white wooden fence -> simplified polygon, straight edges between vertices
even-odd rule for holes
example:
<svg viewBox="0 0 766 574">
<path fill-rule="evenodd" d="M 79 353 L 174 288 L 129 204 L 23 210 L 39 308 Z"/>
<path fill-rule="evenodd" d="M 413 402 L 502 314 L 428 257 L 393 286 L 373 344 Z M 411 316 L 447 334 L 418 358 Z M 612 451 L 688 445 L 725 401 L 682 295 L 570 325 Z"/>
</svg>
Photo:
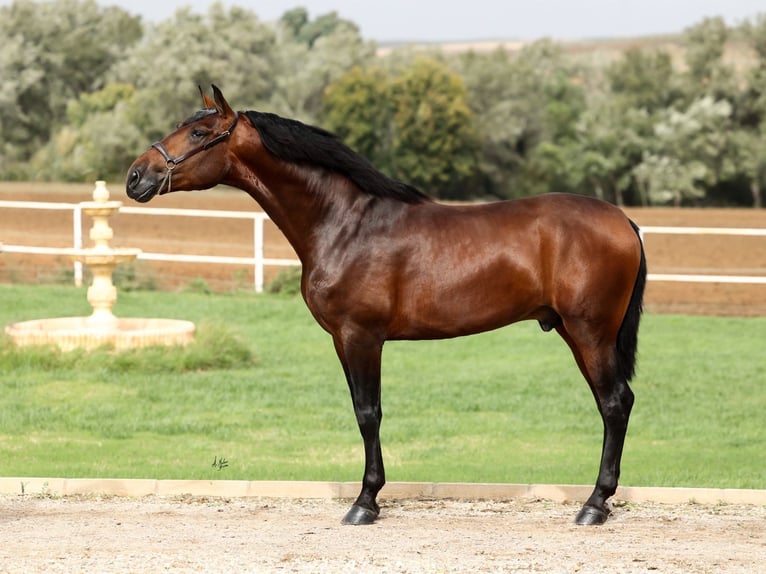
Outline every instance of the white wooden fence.
<svg viewBox="0 0 766 574">
<path fill-rule="evenodd" d="M 138 259 L 154 261 L 185 262 L 219 264 L 231 264 L 252 266 L 254 270 L 254 287 L 257 292 L 262 292 L 264 284 L 264 269 L 268 266 L 300 266 L 300 261 L 296 259 L 268 258 L 264 256 L 264 221 L 270 218 L 264 213 L 216 210 L 207 210 L 129 207 L 121 207 L 119 213 L 123 214 L 197 217 L 253 220 L 253 257 L 222 256 L 191 254 L 177 254 L 142 252 L 138 255 Z M 15 201 L 0 201 L 0 208 L 67 210 L 73 211 L 72 244 L 73 249 L 83 249 L 82 210 L 80 204 Z M 19 253 L 35 255 L 61 255 L 67 251 L 59 247 L 46 247 L 2 244 L 2 251 L 10 253 Z M 82 281 L 82 264 L 78 262 L 74 264 L 75 283 L 79 285 Z M 0 230 L 0 242 L 2 237 Z"/>
<path fill-rule="evenodd" d="M 144 260 L 220 264 L 232 264 L 254 266 L 254 287 L 257 292 L 262 292 L 264 284 L 264 268 L 268 266 L 297 266 L 301 263 L 296 259 L 270 258 L 264 257 L 264 221 L 269 218 L 264 212 L 253 212 L 135 207 L 121 207 L 119 213 L 146 216 L 154 215 L 235 219 L 249 219 L 253 221 L 253 257 L 242 257 L 184 254 L 151 253 L 143 252 L 137 257 Z M 18 201 L 0 201 L 0 208 L 63 210 L 71 210 L 73 214 L 73 248 L 78 249 L 83 247 L 82 212 L 80 204 Z M 647 279 L 652 281 L 757 284 L 766 284 L 766 276 L 748 275 L 716 275 L 658 274 L 650 273 Z M 641 234 L 687 234 L 757 236 L 766 238 L 766 229 L 646 226 L 641 228 Z M 0 244 L 4 252 L 37 255 L 57 255 L 65 252 L 63 248 Z M 82 280 L 82 265 L 74 263 L 75 283 L 80 284 Z M 0 229 L 0 243 L 2 238 Z"/>
</svg>

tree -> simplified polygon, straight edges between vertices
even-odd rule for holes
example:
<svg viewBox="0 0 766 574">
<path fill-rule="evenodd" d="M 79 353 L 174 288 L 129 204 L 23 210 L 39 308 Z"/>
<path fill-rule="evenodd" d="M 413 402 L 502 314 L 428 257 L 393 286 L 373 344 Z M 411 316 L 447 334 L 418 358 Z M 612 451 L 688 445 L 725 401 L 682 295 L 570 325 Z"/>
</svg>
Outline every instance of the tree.
<svg viewBox="0 0 766 574">
<path fill-rule="evenodd" d="M 724 51 L 728 36 L 728 30 L 722 17 L 715 18 L 707 18 L 686 30 L 684 35 L 686 51 L 685 58 L 688 70 L 684 77 L 688 101 L 705 96 L 710 96 L 716 100 L 727 99 L 732 101 L 737 90 L 736 77 L 733 68 L 724 62 Z"/>
<path fill-rule="evenodd" d="M 551 191 L 570 192 L 576 191 L 581 169 L 571 161 L 575 147 L 578 122 L 585 108 L 584 97 L 581 90 L 574 84 L 568 70 L 563 66 L 554 68 L 540 87 L 540 106 L 543 112 L 539 119 L 539 141 L 529 151 L 522 167 L 521 191 L 525 194 L 537 194 Z"/>
<path fill-rule="evenodd" d="M 619 99 L 611 97 L 604 97 L 593 100 L 580 119 L 577 128 L 577 148 L 572 157 L 574 161 L 579 162 L 582 175 L 581 191 L 594 194 L 598 197 L 622 205 L 626 205 L 625 196 L 632 184 L 632 169 L 641 161 L 643 152 L 651 145 L 652 125 L 651 115 L 644 109 L 625 107 Z"/>
<path fill-rule="evenodd" d="M 0 8 L 0 35 L 4 43 L 0 60 L 0 76 L 3 80 L 0 92 L 0 131 L 4 144 L 0 167 L 6 175 L 14 161 L 22 162 L 47 141 L 64 120 L 68 101 L 87 91 L 102 88 L 105 74 L 123 53 L 140 39 L 142 32 L 139 18 L 117 8 L 102 8 L 93 0 L 57 0 L 53 2 L 35 2 L 31 0 L 15 0 L 11 5 Z"/>
<path fill-rule="evenodd" d="M 643 193 L 652 204 L 661 204 L 672 203 L 678 208 L 684 199 L 702 199 L 705 194 L 697 182 L 705 178 L 706 168 L 701 162 L 694 162 L 683 164 L 675 157 L 661 156 L 647 152 L 644 156 L 643 161 L 633 169 L 633 173 Z"/>
<path fill-rule="evenodd" d="M 535 129 L 530 110 L 522 91 L 514 82 L 516 76 L 508 52 L 500 49 L 488 54 L 468 53 L 459 58 L 456 63 L 457 70 L 465 80 L 467 99 L 475 119 L 475 129 L 479 136 L 478 168 L 481 180 L 481 195 L 509 198 L 519 195 L 517 182 L 531 136 Z"/>
<path fill-rule="evenodd" d="M 606 74 L 610 93 L 619 100 L 621 105 L 626 108 L 643 109 L 650 113 L 672 106 L 681 96 L 680 90 L 670 54 L 666 51 L 648 51 L 637 48 L 629 48 L 622 55 L 620 59 L 607 67 Z"/>
<path fill-rule="evenodd" d="M 299 119 L 309 123 L 316 123 L 321 113 L 323 96 L 327 87 L 356 66 L 364 67 L 373 60 L 375 53 L 374 43 L 364 41 L 356 25 L 340 18 L 334 12 L 320 16 L 314 21 L 309 20 L 305 9 L 299 8 L 288 12 L 281 18 L 279 40 L 274 59 L 274 84 L 267 105 L 278 114 Z"/>
<path fill-rule="evenodd" d="M 375 66 L 364 68 L 357 66 L 327 86 L 324 95 L 321 116 L 321 125 L 338 135 L 344 142 L 385 172 L 391 172 L 391 157 L 393 134 L 393 115 L 395 107 L 392 92 L 392 79 L 382 68 Z"/>
<path fill-rule="evenodd" d="M 478 138 L 473 126 L 473 118 L 466 99 L 467 94 L 461 78 L 443 63 L 432 58 L 423 57 L 417 59 L 394 80 L 391 88 L 395 104 L 393 119 L 394 131 L 392 150 L 392 175 L 441 198 L 461 199 L 475 195 L 472 189 L 465 189 L 476 175 L 477 165 Z"/>
<path fill-rule="evenodd" d="M 350 146 L 369 159 L 384 172 L 442 198 L 461 199 L 475 196 L 475 191 L 471 186 L 477 172 L 476 154 L 478 149 L 478 138 L 473 126 L 473 118 L 466 101 L 466 91 L 460 77 L 449 69 L 444 62 L 423 56 L 419 56 L 391 73 L 377 66 L 355 68 L 328 86 L 325 94 L 322 114 L 324 125 L 337 133 Z"/>
<path fill-rule="evenodd" d="M 287 11 L 281 16 L 280 21 L 282 32 L 289 35 L 290 39 L 299 38 L 303 29 L 310 21 L 308 10 L 303 7 L 298 7 Z"/>
<path fill-rule="evenodd" d="M 565 183 L 560 170 L 552 170 L 554 158 L 563 158 L 563 150 L 573 135 L 577 120 L 585 106 L 583 91 L 575 84 L 576 69 L 564 57 L 560 47 L 547 40 L 533 43 L 513 55 L 500 49 L 488 54 L 467 53 L 457 61 L 457 68 L 465 79 L 469 102 L 476 119 L 476 128 L 481 137 L 480 169 L 485 195 L 509 198 L 561 188 Z M 543 144 L 539 154 L 534 151 Z"/>
<path fill-rule="evenodd" d="M 707 96 L 693 102 L 687 109 L 680 111 L 670 109 L 654 127 L 656 146 L 654 152 L 645 153 L 642 163 L 633 171 L 653 203 L 662 203 L 670 201 L 680 206 L 685 199 L 697 200 L 705 197 L 705 184 L 709 187 L 718 183 L 725 169 L 724 164 L 730 150 L 729 130 L 732 107 L 727 101 L 716 101 Z"/>
<path fill-rule="evenodd" d="M 321 15 L 312 21 L 306 8 L 298 7 L 284 13 L 280 20 L 283 30 L 287 34 L 290 41 L 307 45 L 310 49 L 319 38 L 329 36 L 338 32 L 347 33 L 361 37 L 358 26 L 353 22 L 340 18 L 335 11 Z"/>
<path fill-rule="evenodd" d="M 8 37 L 0 51 L 0 75 L 3 79 L 0 85 L 0 131 L 2 143 L 0 147 L 0 176 L 10 179 L 24 178 L 21 166 L 31 147 L 29 127 L 35 122 L 35 114 L 39 112 L 22 100 L 22 95 L 33 91 L 36 85 L 44 75 L 44 70 L 34 66 L 38 49 L 27 46 L 22 36 L 17 35 Z M 43 136 L 41 132 L 36 140 L 41 140 Z"/>
<path fill-rule="evenodd" d="M 110 82 L 131 84 L 136 88 L 133 120 L 148 142 L 168 132 L 168 127 L 190 115 L 191 111 L 200 107 L 198 85 L 208 88 L 213 82 L 225 90 L 228 98 L 252 106 L 263 105 L 275 88 L 273 60 L 274 56 L 275 34 L 269 26 L 260 22 L 253 12 L 240 8 L 225 9 L 220 3 L 212 4 L 206 16 L 195 14 L 188 9 L 181 9 L 169 20 L 161 24 L 115 66 L 109 76 Z"/>
<path fill-rule="evenodd" d="M 759 208 L 763 206 L 762 190 L 766 173 L 766 13 L 756 17 L 753 22 L 745 22 L 742 27 L 743 35 L 755 53 L 756 62 L 747 72 L 745 78 L 746 86 L 737 104 L 736 113 L 739 128 L 733 135 L 736 162 L 748 180 L 753 207 Z"/>
<path fill-rule="evenodd" d="M 132 86 L 125 84 L 110 84 L 98 92 L 82 94 L 78 100 L 71 101 L 67 110 L 68 124 L 58 130 L 48 143 L 35 154 L 30 162 L 32 169 L 39 173 L 41 178 L 56 181 L 90 181 L 121 177 L 136 155 L 136 149 L 140 149 L 147 144 L 143 135 L 131 120 L 135 91 Z"/>
<path fill-rule="evenodd" d="M 747 179 L 753 208 L 759 208 L 763 207 L 762 191 L 766 182 L 766 123 L 762 123 L 758 129 L 740 129 L 732 134 L 732 163 L 737 166 L 736 171 L 742 174 Z"/>
</svg>

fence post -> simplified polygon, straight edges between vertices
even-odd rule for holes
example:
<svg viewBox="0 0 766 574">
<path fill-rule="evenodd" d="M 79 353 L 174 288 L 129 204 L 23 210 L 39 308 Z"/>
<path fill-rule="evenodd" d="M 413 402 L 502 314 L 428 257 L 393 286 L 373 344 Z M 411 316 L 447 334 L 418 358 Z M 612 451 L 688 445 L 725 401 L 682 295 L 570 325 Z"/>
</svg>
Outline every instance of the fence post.
<svg viewBox="0 0 766 574">
<path fill-rule="evenodd" d="M 262 293 L 264 285 L 264 224 L 265 214 L 257 212 L 254 215 L 254 285 L 256 293 Z"/>
<path fill-rule="evenodd" d="M 77 203 L 73 208 L 73 246 L 75 250 L 79 250 L 83 248 L 82 226 L 82 207 Z M 74 261 L 74 282 L 77 287 L 81 287 L 83 278 L 83 265 L 81 261 Z"/>
</svg>

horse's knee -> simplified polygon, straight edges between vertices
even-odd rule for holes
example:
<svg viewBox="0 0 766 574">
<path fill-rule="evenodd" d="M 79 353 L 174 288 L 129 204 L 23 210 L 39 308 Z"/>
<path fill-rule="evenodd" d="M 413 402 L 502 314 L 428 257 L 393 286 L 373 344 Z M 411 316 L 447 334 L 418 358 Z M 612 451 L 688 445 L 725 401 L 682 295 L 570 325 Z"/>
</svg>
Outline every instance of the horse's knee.
<svg viewBox="0 0 766 574">
<path fill-rule="evenodd" d="M 379 430 L 382 419 L 382 412 L 380 408 L 374 407 L 367 408 L 356 408 L 355 411 L 356 419 L 360 430 L 363 436 L 375 435 Z"/>
</svg>

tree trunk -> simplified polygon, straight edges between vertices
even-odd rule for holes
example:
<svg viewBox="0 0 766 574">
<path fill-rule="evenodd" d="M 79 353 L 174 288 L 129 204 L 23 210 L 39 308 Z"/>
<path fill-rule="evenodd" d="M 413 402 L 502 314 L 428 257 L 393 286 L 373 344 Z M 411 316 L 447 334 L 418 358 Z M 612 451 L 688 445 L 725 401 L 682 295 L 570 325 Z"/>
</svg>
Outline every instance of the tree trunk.
<svg viewBox="0 0 766 574">
<path fill-rule="evenodd" d="M 751 183 L 750 187 L 753 200 L 753 208 L 758 209 L 762 207 L 761 188 L 758 180 L 754 179 Z"/>
<path fill-rule="evenodd" d="M 602 186 L 600 182 L 597 178 L 593 178 L 592 181 L 592 185 L 593 183 L 595 193 L 597 198 L 603 200 L 604 198 L 604 194 Z"/>
<path fill-rule="evenodd" d="M 612 184 L 614 191 L 615 197 L 615 201 L 616 205 L 620 207 L 624 207 L 624 199 L 622 190 L 617 182 L 613 180 Z"/>
<path fill-rule="evenodd" d="M 636 184 L 639 191 L 639 194 L 642 207 L 647 207 L 649 206 L 647 186 L 640 178 L 636 178 Z"/>
</svg>

